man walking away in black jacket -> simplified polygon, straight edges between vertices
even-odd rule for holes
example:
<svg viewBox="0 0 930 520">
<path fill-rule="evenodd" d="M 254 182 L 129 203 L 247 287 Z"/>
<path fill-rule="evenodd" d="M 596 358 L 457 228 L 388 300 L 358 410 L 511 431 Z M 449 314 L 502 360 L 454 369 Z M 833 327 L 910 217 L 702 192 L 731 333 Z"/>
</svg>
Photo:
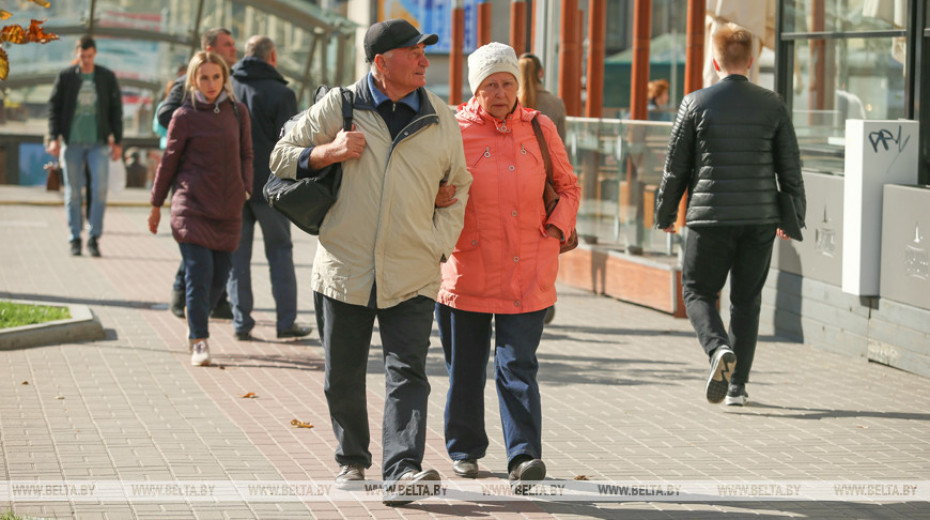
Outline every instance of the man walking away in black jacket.
<svg viewBox="0 0 930 520">
<path fill-rule="evenodd" d="M 227 287 L 233 312 L 233 322 L 236 338 L 245 341 L 252 339 L 251 333 L 256 321 L 252 318 L 253 302 L 250 265 L 255 226 L 257 221 L 263 232 L 265 255 L 268 261 L 277 316 L 276 325 L 278 338 L 304 337 L 310 333 L 310 328 L 295 323 L 297 312 L 297 284 L 294 265 L 290 221 L 268 205 L 263 196 L 263 188 L 270 172 L 269 164 L 270 156 L 284 123 L 298 111 L 295 93 L 286 86 L 286 81 L 276 69 L 277 55 L 273 41 L 266 36 L 251 36 L 246 45 L 245 57 L 233 67 L 231 76 L 236 97 L 248 108 L 251 117 L 254 160 L 252 197 L 244 204 L 242 233 L 238 249 L 232 255 L 233 266 Z"/>
<path fill-rule="evenodd" d="M 775 236 L 787 239 L 779 224 L 778 189 L 793 196 L 799 219 L 803 227 L 806 204 L 797 140 L 786 105 L 776 93 L 750 83 L 746 75 L 752 64 L 752 34 L 735 24 L 724 25 L 713 34 L 713 64 L 722 81 L 684 97 L 672 130 L 662 182 L 657 197 L 655 221 L 658 228 L 674 233 L 679 200 L 689 190 L 686 217 L 687 233 L 683 244 L 682 281 L 686 312 L 712 365 L 706 388 L 706 397 L 711 404 L 726 400 L 727 405 L 744 405 L 748 397 L 746 390 L 757 341 L 762 290 L 768 273 Z M 717 298 L 729 274 L 731 309 L 729 332 L 724 326 L 717 308 Z"/>
</svg>

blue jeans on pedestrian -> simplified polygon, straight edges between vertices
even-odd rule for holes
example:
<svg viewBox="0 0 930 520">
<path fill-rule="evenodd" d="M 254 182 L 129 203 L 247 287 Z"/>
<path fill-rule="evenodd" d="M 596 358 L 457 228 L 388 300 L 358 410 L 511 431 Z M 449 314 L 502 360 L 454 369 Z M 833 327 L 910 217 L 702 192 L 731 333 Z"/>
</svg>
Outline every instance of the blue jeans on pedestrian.
<svg viewBox="0 0 930 520">
<path fill-rule="evenodd" d="M 705 352 L 709 357 L 719 346 L 729 346 L 736 355 L 736 365 L 730 382 L 744 385 L 749 379 L 758 337 L 761 295 L 769 270 L 776 230 L 776 224 L 758 225 L 706 226 L 688 228 L 685 236 L 682 266 L 682 289 L 686 312 Z M 728 330 L 724 325 L 717 307 L 719 293 L 730 276 L 730 321 Z"/>
<path fill-rule="evenodd" d="M 430 388 L 426 373 L 426 359 L 430 341 L 434 300 L 423 296 L 418 296 L 386 309 L 348 304 L 314 292 L 317 325 L 325 353 L 325 379 L 324 390 L 335 435 L 338 442 L 335 458 L 338 464 L 371 467 L 370 438 L 366 391 L 366 379 L 374 320 L 377 316 L 383 348 L 386 392 L 382 429 L 382 478 L 391 482 L 409 471 L 422 471 L 427 423 L 427 407 Z"/>
<path fill-rule="evenodd" d="M 185 267 L 187 316 L 189 328 L 189 339 L 209 338 L 208 322 L 210 310 L 215 306 L 223 293 L 231 266 L 231 253 L 223 251 L 213 250 L 200 245 L 189 243 L 180 243 L 179 246 Z"/>
<path fill-rule="evenodd" d="M 492 314 L 464 311 L 437 303 L 435 313 L 449 377 L 449 388 L 445 411 L 445 436 L 447 450 L 452 460 L 477 459 L 484 457 L 489 443 L 484 422 L 484 390 L 491 343 L 491 322 L 493 317 L 495 337 L 495 377 L 509 470 L 516 457 L 525 456 L 535 459 L 541 458 L 542 445 L 541 436 L 541 401 L 537 379 L 538 365 L 536 354 L 542 335 L 546 309 L 522 314 Z"/>
<path fill-rule="evenodd" d="M 256 222 L 261 226 L 264 244 L 264 253 L 269 265 L 272 293 L 275 302 L 277 331 L 290 329 L 294 324 L 297 313 L 297 284 L 293 259 L 293 248 L 290 221 L 276 210 L 262 201 L 247 201 L 243 208 L 243 220 L 242 231 L 238 249 L 232 255 L 232 267 L 227 288 L 233 313 L 233 324 L 236 332 L 247 333 L 255 327 L 255 321 L 251 316 L 254 306 L 250 268 Z"/>
<path fill-rule="evenodd" d="M 64 180 L 64 197 L 70 240 L 80 240 L 83 222 L 82 213 L 82 189 L 85 185 L 84 165 L 86 163 L 90 173 L 90 184 L 87 188 L 92 196 L 89 211 L 89 237 L 96 238 L 101 236 L 108 189 L 108 159 L 109 147 L 105 144 L 63 144 L 61 151 L 61 163 Z"/>
</svg>

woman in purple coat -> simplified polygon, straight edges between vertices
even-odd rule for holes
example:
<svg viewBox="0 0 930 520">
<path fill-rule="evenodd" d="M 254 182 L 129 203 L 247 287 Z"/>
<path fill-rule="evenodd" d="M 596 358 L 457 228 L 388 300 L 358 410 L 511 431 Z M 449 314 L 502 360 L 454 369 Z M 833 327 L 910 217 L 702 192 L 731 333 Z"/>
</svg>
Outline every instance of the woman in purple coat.
<svg viewBox="0 0 930 520">
<path fill-rule="evenodd" d="M 175 189 L 171 205 L 171 227 L 173 236 L 179 245 L 187 276 L 186 300 L 192 365 L 208 365 L 210 361 L 208 319 L 210 310 L 220 298 L 231 267 L 231 253 L 237 249 L 241 231 L 242 206 L 249 197 L 252 184 L 252 150 L 249 114 L 245 106 L 235 101 L 229 81 L 229 70 L 224 60 L 216 53 L 202 51 L 194 55 L 189 64 L 186 82 L 186 100 L 174 114 L 168 129 L 167 147 L 157 170 L 150 201 L 152 208 L 148 221 L 150 231 L 156 234 L 161 217 L 160 210 L 173 184 Z"/>
</svg>

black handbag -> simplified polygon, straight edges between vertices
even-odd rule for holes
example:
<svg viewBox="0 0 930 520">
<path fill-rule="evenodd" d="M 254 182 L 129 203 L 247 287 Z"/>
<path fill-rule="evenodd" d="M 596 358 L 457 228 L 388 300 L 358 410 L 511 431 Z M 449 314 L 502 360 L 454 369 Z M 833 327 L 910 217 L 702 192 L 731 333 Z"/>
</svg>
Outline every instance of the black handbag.
<svg viewBox="0 0 930 520">
<path fill-rule="evenodd" d="M 270 206 L 282 214 L 302 230 L 313 235 L 317 235 L 327 212 L 335 202 L 341 185 L 342 175 L 342 163 L 335 163 L 320 170 L 311 178 L 303 178 L 298 180 L 282 179 L 271 173 L 263 189 L 263 194 Z M 346 132 L 351 130 L 353 118 L 353 92 L 340 88 L 342 99 L 343 128 Z"/>
</svg>

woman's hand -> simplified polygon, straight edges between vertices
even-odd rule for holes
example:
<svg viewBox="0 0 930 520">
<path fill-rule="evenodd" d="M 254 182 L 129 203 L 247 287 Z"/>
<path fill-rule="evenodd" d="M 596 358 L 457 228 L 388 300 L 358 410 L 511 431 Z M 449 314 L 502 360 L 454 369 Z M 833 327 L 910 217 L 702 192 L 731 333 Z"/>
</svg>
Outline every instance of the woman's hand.
<svg viewBox="0 0 930 520">
<path fill-rule="evenodd" d="M 560 242 L 563 240 L 564 236 L 563 232 L 555 226 L 551 224 L 548 224 L 545 229 L 548 236 L 557 238 Z"/>
<path fill-rule="evenodd" d="M 438 191 L 435 202 L 435 207 L 442 208 L 453 205 L 458 200 L 454 197 L 456 189 L 454 185 L 448 185 L 445 181 L 441 181 L 439 190 Z"/>
<path fill-rule="evenodd" d="M 149 229 L 152 234 L 156 234 L 160 220 L 160 208 L 156 206 L 153 206 L 148 219 L 148 225 Z"/>
</svg>

